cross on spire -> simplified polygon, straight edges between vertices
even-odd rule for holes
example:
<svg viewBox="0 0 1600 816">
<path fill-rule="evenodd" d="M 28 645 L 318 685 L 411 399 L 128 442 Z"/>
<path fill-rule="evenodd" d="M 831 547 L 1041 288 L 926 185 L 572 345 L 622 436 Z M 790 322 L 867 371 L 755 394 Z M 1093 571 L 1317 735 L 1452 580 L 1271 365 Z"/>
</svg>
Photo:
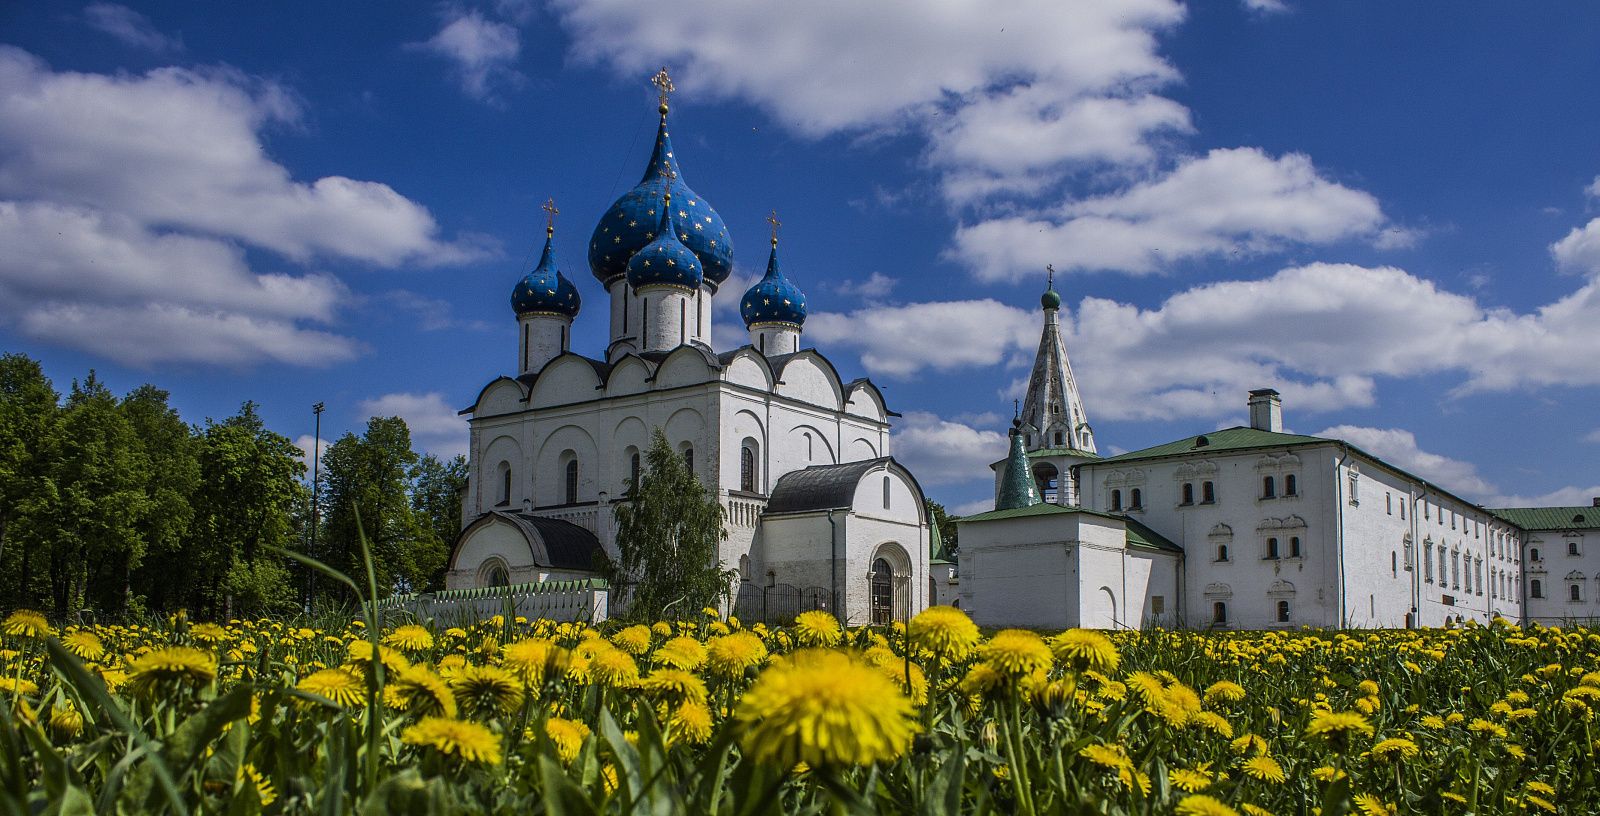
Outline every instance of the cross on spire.
<svg viewBox="0 0 1600 816">
<path fill-rule="evenodd" d="M 650 83 L 658 89 L 658 95 L 661 111 L 663 115 L 667 112 L 669 95 L 674 92 L 675 88 L 668 73 L 667 69 L 664 65 L 651 79 Z"/>
<path fill-rule="evenodd" d="M 778 218 L 775 210 L 772 210 L 765 220 L 771 226 L 771 242 L 773 247 L 776 247 L 778 242 L 778 233 L 782 223 Z"/>
<path fill-rule="evenodd" d="M 1053 277 L 1054 273 L 1053 264 L 1047 264 L 1047 289 L 1053 289 Z"/>
<path fill-rule="evenodd" d="M 547 215 L 547 236 L 553 236 L 553 225 L 555 216 L 560 212 L 555 203 L 552 196 L 543 204 L 541 208 Z"/>
</svg>

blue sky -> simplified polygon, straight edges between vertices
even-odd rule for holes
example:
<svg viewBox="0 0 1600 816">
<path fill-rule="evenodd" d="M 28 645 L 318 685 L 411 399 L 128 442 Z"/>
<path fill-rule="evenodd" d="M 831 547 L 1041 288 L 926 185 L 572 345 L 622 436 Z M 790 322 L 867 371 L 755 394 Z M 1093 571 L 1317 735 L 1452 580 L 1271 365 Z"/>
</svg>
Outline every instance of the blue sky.
<svg viewBox="0 0 1600 816">
<path fill-rule="evenodd" d="M 1340 435 L 1471 498 L 1493 504 L 1588 503 L 1600 481 L 1600 53 L 1600 8 L 1577 2 L 1513 11 L 1478 4 L 1092 1 L 747 3 L 723 0 L 505 0 L 472 4 L 272 3 L 5 4 L 0 27 L 0 348 L 38 356 L 62 389 L 92 366 L 119 392 L 149 380 L 169 389 L 185 418 L 223 417 L 253 398 L 273 427 L 309 446 L 312 402 L 325 401 L 324 439 L 360 427 L 372 412 L 405 415 L 422 446 L 445 455 L 463 449 L 466 429 L 453 413 L 515 360 L 509 290 L 540 248 L 543 200 L 558 201 L 557 256 L 588 302 L 573 334 L 578 352 L 601 353 L 603 293 L 586 268 L 583 248 L 598 216 L 643 171 L 655 117 L 649 74 L 665 63 L 675 74 L 674 135 L 686 180 L 723 215 L 735 240 L 737 273 L 718 300 L 717 346 L 743 343 L 736 298 L 765 261 L 766 212 L 782 217 L 784 270 L 809 296 L 807 338 L 851 376 L 871 375 L 900 413 L 895 446 L 934 497 L 963 510 L 979 508 L 1037 338 L 1044 264 L 1053 263 L 1068 306 L 1069 346 L 1102 452 L 1132 449 L 1243 421 L 1247 388 L 1278 387 L 1291 430 Z"/>
</svg>

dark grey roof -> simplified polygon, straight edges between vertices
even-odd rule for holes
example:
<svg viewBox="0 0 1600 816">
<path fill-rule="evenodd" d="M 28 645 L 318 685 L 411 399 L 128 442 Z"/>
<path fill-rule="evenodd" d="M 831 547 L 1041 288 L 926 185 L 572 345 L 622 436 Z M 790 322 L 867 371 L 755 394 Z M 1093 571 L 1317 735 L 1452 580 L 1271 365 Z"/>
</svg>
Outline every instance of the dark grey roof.
<svg viewBox="0 0 1600 816">
<path fill-rule="evenodd" d="M 868 472 L 893 462 L 891 456 L 842 464 L 813 466 L 786 474 L 779 479 L 773 489 L 766 507 L 766 514 L 802 513 L 834 509 L 849 509 L 852 505 L 858 483 Z"/>
<path fill-rule="evenodd" d="M 595 534 L 587 529 L 563 520 L 542 517 L 522 512 L 492 511 L 481 516 L 466 528 L 470 530 L 492 517 L 511 523 L 520 530 L 528 542 L 534 563 L 539 566 L 568 570 L 595 570 L 607 560 L 603 550 Z"/>
</svg>

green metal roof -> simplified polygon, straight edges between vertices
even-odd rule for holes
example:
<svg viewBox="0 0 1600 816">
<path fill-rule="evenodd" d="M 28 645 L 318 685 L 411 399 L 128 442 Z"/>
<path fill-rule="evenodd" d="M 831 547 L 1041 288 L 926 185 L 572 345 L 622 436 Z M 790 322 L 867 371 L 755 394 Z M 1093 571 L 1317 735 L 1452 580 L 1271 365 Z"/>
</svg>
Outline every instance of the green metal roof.
<svg viewBox="0 0 1600 816">
<path fill-rule="evenodd" d="M 1010 452 L 1002 471 L 995 505 L 997 510 L 1018 508 L 1035 505 L 1042 501 L 1024 450 L 1022 435 L 1015 425 L 1010 432 Z"/>
<path fill-rule="evenodd" d="M 1122 514 L 1102 512 L 1080 507 L 1065 506 L 1048 503 L 1042 503 L 1023 507 L 993 511 L 960 518 L 957 523 L 1000 521 L 1017 518 L 1063 514 L 1080 514 L 1122 521 L 1126 527 L 1126 542 L 1131 546 L 1181 553 L 1182 548 L 1137 520 Z"/>
<path fill-rule="evenodd" d="M 1493 514 L 1525 530 L 1536 531 L 1571 530 L 1576 529 L 1600 529 L 1600 507 L 1590 506 L 1566 507 L 1505 508 L 1490 510 Z"/>
<path fill-rule="evenodd" d="M 1054 448 L 1044 448 L 1028 452 L 1027 455 L 1031 458 L 1051 456 L 1074 456 L 1093 459 L 1100 459 L 1099 454 L 1069 447 L 1056 447 Z"/>
<path fill-rule="evenodd" d="M 1172 442 L 1101 459 L 1097 464 L 1116 463 L 1157 458 L 1194 453 L 1205 453 L 1326 443 L 1336 443 L 1340 440 L 1303 435 L 1272 432 L 1241 426 L 1237 426 L 1208 433 L 1188 437 Z M 1199 444 L 1203 438 L 1207 444 Z"/>
</svg>

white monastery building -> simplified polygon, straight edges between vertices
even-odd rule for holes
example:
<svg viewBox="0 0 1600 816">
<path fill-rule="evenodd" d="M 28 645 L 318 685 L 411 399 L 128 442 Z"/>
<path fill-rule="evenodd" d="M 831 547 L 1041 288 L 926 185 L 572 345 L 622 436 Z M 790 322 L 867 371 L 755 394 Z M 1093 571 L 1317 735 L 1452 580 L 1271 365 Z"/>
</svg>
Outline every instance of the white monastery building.
<svg viewBox="0 0 1600 816">
<path fill-rule="evenodd" d="M 996 510 L 960 520 L 959 578 L 953 565 L 936 584 L 940 598 L 950 598 L 988 626 L 1136 628 L 1146 625 L 1230 628 L 1432 626 L 1494 617 L 1549 623 L 1600 618 L 1600 499 L 1591 507 L 1490 510 L 1379 458 L 1344 440 L 1285 433 L 1280 395 L 1270 388 L 1248 393 L 1249 426 L 1224 429 L 1110 457 L 1099 457 L 1058 327 L 1059 295 L 1051 287 L 1043 297 L 1044 323 L 1038 356 L 1013 430 L 1009 457 L 996 464 Z"/>
<path fill-rule="evenodd" d="M 445 580 L 450 590 L 594 577 L 617 553 L 614 508 L 640 474 L 641 457 L 658 427 L 726 510 L 721 565 L 739 570 L 734 607 L 768 613 L 826 608 L 851 625 L 902 619 L 926 606 L 931 540 L 926 501 L 914 476 L 889 455 L 891 413 L 877 387 L 863 378 L 846 382 L 824 355 L 801 344 L 806 298 L 780 271 L 776 217 L 765 276 L 744 294 L 740 307 L 750 344 L 720 353 L 711 347 L 712 298 L 733 272 L 733 244 L 720 216 L 683 179 L 668 130 L 668 80 L 663 70 L 659 129 L 644 177 L 601 216 L 589 243 L 588 266 L 605 295 L 610 342 L 593 358 L 570 349 L 570 329 L 582 305 L 578 289 L 559 268 L 551 246 L 554 207 L 542 258 L 511 293 L 518 329 L 515 372 L 491 381 L 464 412 L 470 423 L 469 481 L 463 497 L 465 526 L 455 544 Z"/>
</svg>

